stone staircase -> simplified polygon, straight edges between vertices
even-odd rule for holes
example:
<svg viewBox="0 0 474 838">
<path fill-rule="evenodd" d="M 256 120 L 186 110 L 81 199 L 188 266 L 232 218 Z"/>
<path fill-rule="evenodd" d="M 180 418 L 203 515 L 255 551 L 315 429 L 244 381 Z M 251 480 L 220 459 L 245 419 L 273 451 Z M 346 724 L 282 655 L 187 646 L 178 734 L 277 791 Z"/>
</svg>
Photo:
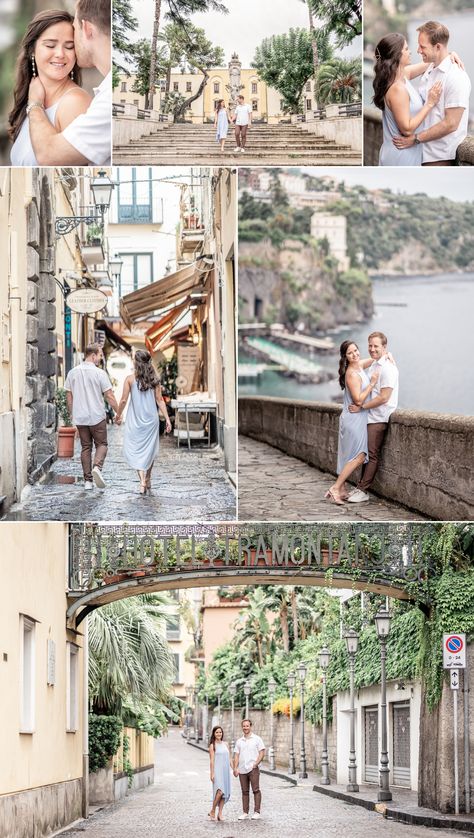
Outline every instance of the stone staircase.
<svg viewBox="0 0 474 838">
<path fill-rule="evenodd" d="M 114 146 L 113 161 L 115 165 L 174 165 L 178 164 L 209 165 L 235 164 L 242 165 L 292 165 L 299 163 L 306 165 L 361 165 L 361 154 L 347 146 L 341 145 L 308 132 L 298 125 L 277 125 L 255 124 L 249 128 L 246 153 L 234 152 L 235 144 L 233 128 L 229 132 L 224 153 L 220 152 L 219 146 L 215 139 L 215 129 L 213 125 L 194 125 L 176 123 L 126 144 Z"/>
</svg>

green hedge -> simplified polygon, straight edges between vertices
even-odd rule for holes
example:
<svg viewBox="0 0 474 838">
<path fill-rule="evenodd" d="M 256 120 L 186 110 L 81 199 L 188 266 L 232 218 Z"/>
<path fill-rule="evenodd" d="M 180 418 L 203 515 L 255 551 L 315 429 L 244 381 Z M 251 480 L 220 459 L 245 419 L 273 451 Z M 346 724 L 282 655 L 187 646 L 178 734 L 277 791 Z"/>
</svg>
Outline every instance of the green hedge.
<svg viewBox="0 0 474 838">
<path fill-rule="evenodd" d="M 116 753 L 119 747 L 123 725 L 122 721 L 118 716 L 89 715 L 89 769 L 92 774 L 102 768 L 106 767 L 109 761 Z"/>
</svg>

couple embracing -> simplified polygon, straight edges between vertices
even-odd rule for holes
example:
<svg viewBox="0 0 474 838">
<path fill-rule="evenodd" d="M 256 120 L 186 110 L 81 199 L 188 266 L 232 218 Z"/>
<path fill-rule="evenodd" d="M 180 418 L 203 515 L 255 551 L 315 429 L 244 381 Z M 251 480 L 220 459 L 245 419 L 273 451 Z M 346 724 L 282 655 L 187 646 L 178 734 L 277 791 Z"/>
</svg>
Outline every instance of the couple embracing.
<svg viewBox="0 0 474 838">
<path fill-rule="evenodd" d="M 22 41 L 17 63 L 13 107 L 9 115 L 9 134 L 12 144 L 10 158 L 13 166 L 60 166 L 93 164 L 102 165 L 110 163 L 111 153 L 111 54 L 110 37 L 111 29 L 109 0 L 77 0 L 74 17 L 65 10 L 46 10 L 38 13 L 28 25 Z M 95 91 L 93 99 L 83 87 L 81 71 L 85 68 L 96 68 L 104 78 Z"/>
<path fill-rule="evenodd" d="M 397 407 L 399 375 L 395 362 L 387 347 L 387 337 L 381 332 L 370 333 L 368 340 L 369 359 L 361 359 L 357 344 L 349 340 L 344 341 L 340 347 L 339 382 L 344 394 L 343 408 L 340 419 L 338 444 L 337 479 L 325 495 L 334 503 L 342 506 L 345 502 L 358 503 L 371 500 L 367 492 L 372 484 L 377 471 L 390 416 Z M 362 466 L 362 476 L 355 489 L 349 490 L 345 483 L 359 466 Z"/>
<path fill-rule="evenodd" d="M 455 164 L 457 148 L 467 135 L 469 114 L 470 80 L 459 57 L 448 50 L 449 31 L 441 22 L 429 21 L 418 28 L 418 52 L 423 60 L 413 65 L 405 37 L 398 33 L 391 33 L 380 40 L 375 51 L 374 104 L 383 112 L 383 141 L 379 157 L 379 166 L 449 166 Z M 420 77 L 418 87 L 413 86 L 412 81 Z"/>
</svg>

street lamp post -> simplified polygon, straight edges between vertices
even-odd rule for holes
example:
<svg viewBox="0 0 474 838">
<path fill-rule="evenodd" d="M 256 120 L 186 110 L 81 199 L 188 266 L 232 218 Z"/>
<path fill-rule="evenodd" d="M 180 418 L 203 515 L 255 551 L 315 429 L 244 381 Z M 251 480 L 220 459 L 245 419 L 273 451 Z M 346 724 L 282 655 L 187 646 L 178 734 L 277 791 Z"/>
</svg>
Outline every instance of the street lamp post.
<svg viewBox="0 0 474 838">
<path fill-rule="evenodd" d="M 199 740 L 199 713 L 198 692 L 198 688 L 195 686 L 193 689 L 194 702 L 195 724 L 195 740 L 198 744 Z"/>
<path fill-rule="evenodd" d="M 289 761 L 289 765 L 288 774 L 296 774 L 294 747 L 294 725 L 293 702 L 293 692 L 296 682 L 296 677 L 293 671 L 288 674 L 287 681 L 287 685 L 289 690 L 290 704 L 290 738 Z"/>
<path fill-rule="evenodd" d="M 244 684 L 245 706 L 245 718 L 247 718 L 248 720 L 249 714 L 249 698 L 251 691 L 251 685 L 249 681 L 247 680 Z"/>
<path fill-rule="evenodd" d="M 210 737 L 209 718 L 209 697 L 207 693 L 205 693 L 206 709 L 206 740 L 208 741 Z M 203 736 L 204 734 L 204 728 L 203 730 Z"/>
<path fill-rule="evenodd" d="M 375 617 L 376 629 L 380 643 L 381 655 L 381 700 L 380 705 L 381 727 L 381 750 L 379 774 L 379 782 L 378 801 L 388 801 L 392 800 L 392 796 L 389 785 L 389 775 L 390 773 L 388 751 L 387 720 L 386 681 L 386 643 L 390 630 L 390 624 L 391 618 L 389 613 L 385 608 L 381 608 Z"/>
<path fill-rule="evenodd" d="M 274 698 L 276 690 L 276 683 L 273 677 L 268 681 L 268 688 L 270 699 L 270 737 L 269 760 L 269 769 L 273 772 L 275 769 L 275 758 L 273 741 L 274 741 L 273 707 Z"/>
<path fill-rule="evenodd" d="M 358 634 L 351 628 L 345 635 L 346 644 L 349 656 L 350 676 L 350 742 L 349 765 L 349 781 L 347 785 L 347 791 L 354 792 L 359 792 L 359 786 L 357 783 L 357 772 L 355 742 L 355 707 L 354 684 L 355 654 L 356 656 L 358 645 Z"/>
<path fill-rule="evenodd" d="M 222 687 L 218 686 L 216 690 L 216 692 L 218 703 L 218 723 L 220 726 L 221 722 L 221 705 Z"/>
<path fill-rule="evenodd" d="M 330 785 L 327 737 L 327 688 L 326 675 L 330 658 L 330 653 L 328 647 L 323 647 L 320 652 L 319 657 L 319 662 L 323 675 L 323 714 L 322 737 L 322 748 L 321 767 L 322 773 L 321 784 L 326 785 Z"/>
<path fill-rule="evenodd" d="M 300 683 L 301 697 L 300 720 L 301 738 L 300 761 L 300 768 L 299 777 L 303 779 L 308 778 L 306 763 L 305 740 L 304 704 L 304 685 L 307 672 L 307 668 L 303 661 L 297 667 Z"/>
<path fill-rule="evenodd" d="M 234 716 L 235 698 L 237 690 L 237 686 L 235 682 L 231 682 L 229 686 L 229 691 L 231 698 L 231 755 L 233 756 L 234 749 L 235 743 L 235 731 Z"/>
</svg>

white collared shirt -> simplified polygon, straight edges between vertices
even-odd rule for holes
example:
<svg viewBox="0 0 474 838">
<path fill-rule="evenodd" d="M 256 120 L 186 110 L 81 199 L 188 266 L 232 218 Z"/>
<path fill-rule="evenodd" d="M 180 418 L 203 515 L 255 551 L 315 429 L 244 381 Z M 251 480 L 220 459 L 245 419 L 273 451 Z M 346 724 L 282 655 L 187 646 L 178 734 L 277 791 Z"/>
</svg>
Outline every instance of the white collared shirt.
<svg viewBox="0 0 474 838">
<path fill-rule="evenodd" d="M 382 388 L 391 388 L 392 392 L 387 403 L 369 409 L 368 414 L 368 424 L 379 423 L 387 423 L 391 415 L 398 406 L 399 373 L 396 365 L 385 355 L 378 360 L 373 362 L 367 370 L 369 378 L 375 371 L 380 370 L 380 375 L 378 381 L 373 389 L 369 400 L 379 396 Z"/>
<path fill-rule="evenodd" d="M 470 80 L 466 72 L 455 64 L 448 55 L 437 67 L 430 65 L 423 75 L 420 82 L 419 91 L 423 101 L 426 101 L 430 89 L 438 81 L 442 81 L 442 90 L 439 102 L 431 109 L 423 122 L 420 130 L 426 130 L 444 119 L 446 110 L 450 108 L 463 108 L 463 114 L 457 129 L 441 138 L 427 142 L 423 142 L 422 146 L 423 154 L 422 163 L 443 160 L 455 160 L 457 147 L 467 137 L 469 113 L 469 100 L 471 88 Z"/>
<path fill-rule="evenodd" d="M 94 165 L 109 165 L 111 161 L 111 136 L 112 114 L 112 73 L 110 72 L 94 90 L 94 97 L 85 113 L 81 114 L 66 127 L 62 133 L 66 140 Z"/>
<path fill-rule="evenodd" d="M 239 754 L 238 773 L 243 774 L 249 773 L 253 768 L 258 758 L 260 751 L 265 750 L 263 740 L 257 735 L 252 733 L 247 737 L 243 736 L 237 740 L 233 752 Z"/>
<path fill-rule="evenodd" d="M 90 361 L 85 361 L 69 371 L 65 383 L 65 390 L 73 393 L 73 425 L 95 426 L 106 418 L 106 414 L 103 394 L 112 387 L 109 377 L 105 371 L 97 367 Z"/>
<path fill-rule="evenodd" d="M 244 126 L 249 124 L 250 120 L 250 116 L 252 109 L 250 105 L 245 103 L 236 106 L 235 111 L 235 124 L 240 126 Z"/>
</svg>

